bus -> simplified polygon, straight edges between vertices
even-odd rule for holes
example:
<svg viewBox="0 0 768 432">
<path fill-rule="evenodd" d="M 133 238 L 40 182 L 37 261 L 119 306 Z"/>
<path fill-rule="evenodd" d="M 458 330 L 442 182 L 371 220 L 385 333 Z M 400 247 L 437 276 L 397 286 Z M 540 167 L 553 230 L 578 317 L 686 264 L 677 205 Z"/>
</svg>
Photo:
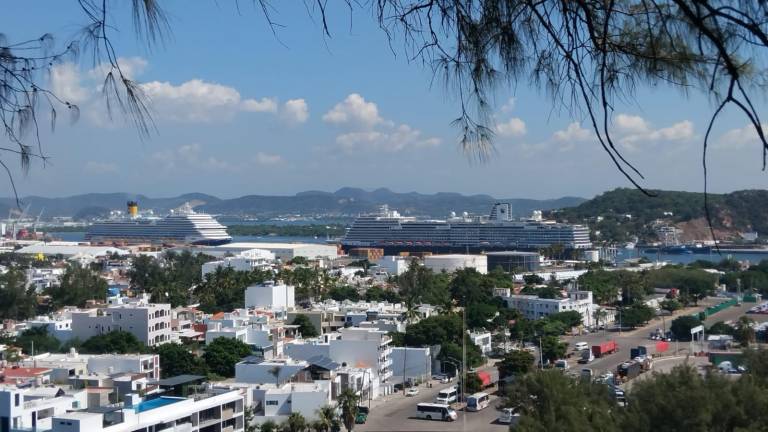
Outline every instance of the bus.
<svg viewBox="0 0 768 432">
<path fill-rule="evenodd" d="M 490 398 L 488 394 L 480 392 L 481 393 L 476 393 L 468 397 L 466 403 L 466 407 L 467 411 L 479 411 L 487 407 L 490 402 Z"/>
<path fill-rule="evenodd" d="M 449 404 L 457 401 L 458 395 L 458 389 L 456 386 L 452 386 L 439 391 L 436 397 L 436 402 L 440 404 Z"/>
<path fill-rule="evenodd" d="M 455 410 L 451 409 L 449 405 L 444 404 L 424 403 L 418 403 L 415 416 L 429 420 L 455 421 L 457 418 L 457 414 Z"/>
</svg>

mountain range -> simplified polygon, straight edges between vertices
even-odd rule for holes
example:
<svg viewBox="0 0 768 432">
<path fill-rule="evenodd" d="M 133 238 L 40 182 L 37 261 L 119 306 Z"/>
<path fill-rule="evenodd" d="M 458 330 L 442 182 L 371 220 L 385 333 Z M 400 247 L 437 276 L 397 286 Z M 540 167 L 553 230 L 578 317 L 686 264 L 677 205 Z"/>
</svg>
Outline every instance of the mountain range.
<svg viewBox="0 0 768 432">
<path fill-rule="evenodd" d="M 494 202 L 510 202 L 515 216 L 528 216 L 534 210 L 549 210 L 579 205 L 587 200 L 577 197 L 566 197 L 544 200 L 513 198 L 504 199 L 483 195 L 464 195 L 456 193 L 423 194 L 414 192 L 400 193 L 383 188 L 367 191 L 362 189 L 345 187 L 334 192 L 312 191 L 301 192 L 291 196 L 249 195 L 236 198 L 224 199 L 201 193 L 192 193 L 166 198 L 152 198 L 145 195 L 126 193 L 92 193 L 56 198 L 29 196 L 21 199 L 21 208 L 28 208 L 27 214 L 33 218 L 42 212 L 42 219 L 58 216 L 69 216 L 78 219 L 86 219 L 108 214 L 110 210 L 123 210 L 128 200 L 138 201 L 140 209 L 152 209 L 158 214 L 164 214 L 186 202 L 190 203 L 196 210 L 212 214 L 237 216 L 270 217 L 295 214 L 308 215 L 321 215 L 333 217 L 351 217 L 361 213 L 373 212 L 385 204 L 405 215 L 440 217 L 445 217 L 452 211 L 459 213 L 466 211 L 472 214 L 488 214 Z M 11 198 L 0 198 L 0 218 L 16 207 L 16 201 Z"/>
</svg>

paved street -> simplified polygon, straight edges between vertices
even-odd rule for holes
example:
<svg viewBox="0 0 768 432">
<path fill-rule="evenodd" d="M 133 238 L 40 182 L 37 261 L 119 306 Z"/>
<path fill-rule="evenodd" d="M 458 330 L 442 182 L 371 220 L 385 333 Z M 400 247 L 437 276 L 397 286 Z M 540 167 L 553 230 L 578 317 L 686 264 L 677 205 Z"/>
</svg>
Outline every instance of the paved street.
<svg viewBox="0 0 768 432">
<path fill-rule="evenodd" d="M 471 431 L 475 432 L 484 431 L 508 431 L 508 426 L 495 423 L 499 413 L 495 408 L 499 401 L 496 396 L 491 395 L 491 403 L 489 407 L 479 412 L 465 412 L 457 409 L 458 419 L 454 422 L 431 421 L 414 418 L 416 405 L 423 402 L 433 402 L 438 391 L 450 385 L 433 383 L 433 388 L 428 388 L 423 385 L 419 386 L 420 392 L 416 397 L 406 397 L 399 393 L 371 402 L 371 411 L 366 424 L 357 426 L 354 430 L 365 431 Z"/>
</svg>

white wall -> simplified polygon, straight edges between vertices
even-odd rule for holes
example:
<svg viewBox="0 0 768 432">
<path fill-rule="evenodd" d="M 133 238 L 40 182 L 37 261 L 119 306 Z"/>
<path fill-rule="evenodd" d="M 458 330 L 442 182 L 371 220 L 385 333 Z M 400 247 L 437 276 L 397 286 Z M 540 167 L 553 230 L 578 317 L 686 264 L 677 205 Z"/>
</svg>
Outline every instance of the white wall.
<svg viewBox="0 0 768 432">
<path fill-rule="evenodd" d="M 295 307 L 295 289 L 293 286 L 284 284 L 276 284 L 264 283 L 266 284 L 253 285 L 246 288 L 245 297 L 245 307 L 248 308 L 260 307 L 282 309 Z"/>
</svg>

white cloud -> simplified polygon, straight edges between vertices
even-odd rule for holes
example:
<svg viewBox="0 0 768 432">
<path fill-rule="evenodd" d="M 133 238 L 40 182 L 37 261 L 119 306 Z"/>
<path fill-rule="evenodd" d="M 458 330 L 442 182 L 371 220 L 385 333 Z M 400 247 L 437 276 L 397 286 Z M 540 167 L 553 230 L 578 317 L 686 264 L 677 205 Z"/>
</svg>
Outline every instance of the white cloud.
<svg viewBox="0 0 768 432">
<path fill-rule="evenodd" d="M 116 164 L 112 163 L 104 162 L 92 161 L 88 161 L 85 165 L 85 170 L 90 173 L 95 174 L 107 174 L 114 173 L 118 172 L 118 168 Z"/>
<path fill-rule="evenodd" d="M 142 84 L 142 87 L 152 102 L 153 109 L 161 117 L 178 121 L 199 122 L 207 122 L 230 119 L 239 111 L 260 112 L 276 112 L 276 102 L 266 98 L 261 100 L 249 99 L 242 100 L 240 94 L 235 88 L 214 83 L 210 83 L 199 79 L 194 79 L 175 86 L 168 82 L 154 81 Z"/>
<path fill-rule="evenodd" d="M 751 124 L 747 124 L 746 126 L 729 130 L 719 137 L 712 147 L 720 149 L 738 149 L 757 144 L 759 141 L 759 137 L 756 128 Z M 762 124 L 763 132 L 768 131 L 768 124 Z"/>
<path fill-rule="evenodd" d="M 271 112 L 273 113 L 277 111 L 277 101 L 273 98 L 266 98 L 266 97 L 259 100 L 252 99 L 248 99 L 244 100 L 240 103 L 240 108 L 242 111 L 253 112 Z"/>
<path fill-rule="evenodd" d="M 500 108 L 501 112 L 506 113 L 510 112 L 515 108 L 516 104 L 516 98 L 514 97 L 510 97 L 506 103 Z"/>
<path fill-rule="evenodd" d="M 282 109 L 281 116 L 287 122 L 294 124 L 298 124 L 306 122 L 309 117 L 309 112 L 308 105 L 304 99 L 292 99 L 285 102 Z"/>
<path fill-rule="evenodd" d="M 517 137 L 525 135 L 527 133 L 526 126 L 525 122 L 518 118 L 512 117 L 508 121 L 497 124 L 496 128 L 496 132 L 499 136 L 506 137 Z"/>
<path fill-rule="evenodd" d="M 64 63 L 53 66 L 51 70 L 51 91 L 61 99 L 70 103 L 79 104 L 87 100 L 90 96 L 91 91 L 84 87 L 81 81 L 79 71 L 76 65 L 69 63 Z"/>
<path fill-rule="evenodd" d="M 593 136 L 591 130 L 581 127 L 580 123 L 576 122 L 573 122 L 568 125 L 566 129 L 557 131 L 553 135 L 553 139 L 557 141 L 565 142 L 584 141 L 589 140 Z"/>
<path fill-rule="evenodd" d="M 147 60 L 141 57 L 121 57 L 116 61 L 123 74 L 129 79 L 134 80 L 144 72 L 148 65 Z M 107 64 L 101 64 L 86 72 L 87 77 L 98 82 L 103 81 L 107 74 L 112 70 L 111 65 Z"/>
<path fill-rule="evenodd" d="M 351 132 L 339 135 L 336 139 L 337 144 L 344 150 L 349 152 L 357 150 L 371 150 L 391 152 L 398 152 L 410 148 L 421 148 L 438 146 L 441 141 L 437 138 L 423 138 L 421 131 L 414 129 L 407 125 L 403 124 L 388 131 L 361 131 Z"/>
<path fill-rule="evenodd" d="M 273 154 L 262 152 L 257 152 L 254 158 L 255 163 L 262 165 L 273 165 L 281 163 L 284 161 L 281 155 Z"/>
<path fill-rule="evenodd" d="M 329 111 L 322 116 L 323 121 L 334 124 L 342 124 L 354 126 L 361 126 L 367 128 L 371 128 L 376 125 L 385 122 L 383 118 L 379 115 L 378 108 L 375 103 L 366 101 L 360 94 L 352 93 L 346 97 L 343 101 L 338 103 Z"/>
<path fill-rule="evenodd" d="M 693 123 L 689 120 L 684 120 L 663 128 L 654 129 L 652 124 L 643 118 L 639 116 L 623 114 L 618 114 L 615 119 L 615 134 L 619 143 L 625 148 L 629 150 L 638 150 L 638 145 L 647 144 L 665 143 L 676 142 L 685 142 L 695 137 L 695 132 Z"/>
</svg>

